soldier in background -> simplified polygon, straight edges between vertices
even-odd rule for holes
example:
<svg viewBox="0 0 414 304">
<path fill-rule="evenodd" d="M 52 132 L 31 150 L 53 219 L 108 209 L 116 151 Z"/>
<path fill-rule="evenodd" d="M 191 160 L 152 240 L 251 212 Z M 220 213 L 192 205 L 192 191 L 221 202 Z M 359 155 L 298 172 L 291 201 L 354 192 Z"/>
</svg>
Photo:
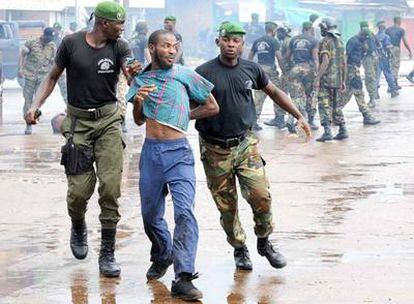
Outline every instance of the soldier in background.
<svg viewBox="0 0 414 304">
<path fill-rule="evenodd" d="M 24 78 L 23 94 L 25 101 L 23 109 L 23 118 L 25 118 L 26 114 L 31 106 L 36 92 L 43 79 L 52 67 L 56 51 L 56 46 L 54 42 L 55 36 L 55 30 L 50 27 L 45 28 L 41 37 L 27 40 L 21 50 L 19 61 L 19 68 L 18 76 Z M 31 124 L 26 124 L 25 134 L 28 135 L 32 134 L 32 128 Z"/>
<path fill-rule="evenodd" d="M 315 78 L 315 74 L 319 67 L 318 54 L 318 41 L 314 37 L 312 23 L 310 22 L 304 22 L 302 26 L 302 34 L 293 37 L 290 42 L 288 57 L 292 56 L 293 63 L 293 67 L 290 73 L 291 84 L 290 89 L 291 97 L 295 104 L 304 116 L 307 115 L 309 125 L 313 130 L 317 130 L 318 126 L 313 122 L 317 111 L 316 104 L 312 104 L 312 97 L 313 85 Z M 296 133 L 293 116 L 289 116 L 288 123 L 288 129 L 290 133 Z"/>
<path fill-rule="evenodd" d="M 360 69 L 366 49 L 366 43 L 371 34 L 368 28 L 364 28 L 357 34 L 349 39 L 346 45 L 347 64 L 346 83 L 346 90 L 341 96 L 340 106 L 343 108 L 350 100 L 354 96 L 360 111 L 363 117 L 363 125 L 374 125 L 380 123 L 380 121 L 374 118 L 370 112 L 364 96 L 363 85 L 360 73 Z"/>
<path fill-rule="evenodd" d="M 382 73 L 383 73 L 387 82 L 388 86 L 388 91 L 391 95 L 391 99 L 399 95 L 398 91 L 398 87 L 395 79 L 392 73 L 391 68 L 390 61 L 392 56 L 391 53 L 391 49 L 393 48 L 390 37 L 385 33 L 385 29 L 386 29 L 384 20 L 377 23 L 378 31 L 375 38 L 379 41 L 378 49 L 379 57 L 379 61 L 377 77 L 377 87 L 380 88 L 380 78 Z"/>
<path fill-rule="evenodd" d="M 409 53 L 409 58 L 412 59 L 412 52 L 410 47 L 407 41 L 405 30 L 401 26 L 401 17 L 395 16 L 393 20 L 395 25 L 387 28 L 385 32 L 390 38 L 392 46 L 390 50 L 391 52 L 390 60 L 392 73 L 396 83 L 398 89 L 402 89 L 398 84 L 399 71 L 400 67 L 401 57 L 401 39 L 405 47 Z"/>
<path fill-rule="evenodd" d="M 366 41 L 365 46 L 365 51 L 362 63 L 364 69 L 365 79 L 365 86 L 369 96 L 369 101 L 368 105 L 371 107 L 375 107 L 375 100 L 379 98 L 377 83 L 378 73 L 378 65 L 379 61 L 378 54 L 378 50 L 377 46 L 378 42 L 374 34 L 369 30 L 369 24 L 365 21 L 360 21 L 360 31 L 369 31 L 370 33 Z"/>
<path fill-rule="evenodd" d="M 345 125 L 344 116 L 342 112 L 342 108 L 339 103 L 340 102 L 339 93 L 344 92 L 346 87 L 345 82 L 345 72 L 346 74 L 344 45 L 339 32 L 337 29 L 337 24 L 335 18 L 327 17 L 322 19 L 319 25 L 323 39 L 319 42 L 319 69 L 316 76 L 314 84 L 314 89 L 319 90 L 318 95 L 318 105 L 321 124 L 324 129 L 324 134 L 316 141 L 323 142 L 328 141 L 333 139 L 340 140 L 347 138 L 348 134 Z M 334 137 L 332 136 L 331 127 L 332 121 L 335 125 L 339 125 L 339 133 Z"/>
<path fill-rule="evenodd" d="M 142 63 L 142 65 L 149 64 L 151 60 L 150 54 L 148 48 L 148 36 L 147 38 L 148 30 L 148 26 L 146 22 L 142 21 L 136 23 L 134 35 L 129 39 L 129 43 L 135 59 Z"/>
<path fill-rule="evenodd" d="M 289 74 L 292 67 L 291 59 L 288 55 L 289 44 L 291 38 L 290 34 L 291 30 L 287 24 L 282 24 L 278 26 L 276 33 L 277 38 L 279 41 L 281 46 L 281 50 L 282 62 L 280 62 L 279 66 L 282 72 L 280 84 L 280 89 L 289 95 L 290 83 Z M 286 111 L 274 103 L 273 107 L 275 115 L 273 119 L 264 122 L 265 125 L 274 126 L 280 129 L 286 128 L 285 115 L 286 117 Z"/>
<path fill-rule="evenodd" d="M 266 22 L 265 27 L 266 35 L 265 35 L 254 41 L 253 45 L 249 54 L 248 59 L 253 61 L 254 57 L 257 55 L 258 62 L 270 79 L 277 87 L 281 86 L 279 75 L 275 61 L 278 60 L 279 68 L 282 64 L 279 40 L 275 39 L 276 34 L 277 24 L 273 22 Z M 256 120 L 252 127 L 253 130 L 257 131 L 263 129 L 258 123 L 263 107 L 264 102 L 267 96 L 263 91 L 259 90 L 255 92 Z M 277 106 L 279 108 L 277 111 L 281 108 Z"/>
</svg>

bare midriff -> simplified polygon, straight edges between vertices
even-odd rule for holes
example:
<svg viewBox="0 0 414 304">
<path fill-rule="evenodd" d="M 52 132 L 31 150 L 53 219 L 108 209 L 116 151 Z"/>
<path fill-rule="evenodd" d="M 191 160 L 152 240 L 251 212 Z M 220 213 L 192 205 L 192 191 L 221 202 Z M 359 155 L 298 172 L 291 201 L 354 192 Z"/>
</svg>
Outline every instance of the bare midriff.
<svg viewBox="0 0 414 304">
<path fill-rule="evenodd" d="M 185 134 L 173 128 L 160 123 L 155 120 L 150 119 L 146 119 L 146 137 L 150 139 L 170 140 L 175 139 L 184 138 Z"/>
</svg>

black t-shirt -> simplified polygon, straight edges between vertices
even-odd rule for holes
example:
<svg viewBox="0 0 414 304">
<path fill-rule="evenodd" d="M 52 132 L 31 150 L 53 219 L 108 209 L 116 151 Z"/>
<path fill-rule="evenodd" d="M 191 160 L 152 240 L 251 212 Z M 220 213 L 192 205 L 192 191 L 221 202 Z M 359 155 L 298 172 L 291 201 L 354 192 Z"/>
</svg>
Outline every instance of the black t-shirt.
<svg viewBox="0 0 414 304">
<path fill-rule="evenodd" d="M 220 107 L 220 111 L 218 115 L 211 117 L 197 120 L 196 125 L 196 129 L 200 132 L 201 136 L 211 136 L 221 138 L 232 138 L 244 134 L 252 125 L 256 119 L 256 113 L 252 90 L 260 90 L 266 87 L 269 83 L 269 79 L 259 64 L 243 59 L 239 59 L 239 63 L 233 67 L 225 66 L 218 57 L 196 68 L 196 72 L 215 85 L 212 93 Z"/>
<path fill-rule="evenodd" d="M 280 50 L 280 44 L 278 40 L 274 38 L 267 35 L 265 35 L 254 41 L 252 48 L 252 52 L 257 55 L 258 59 L 258 63 L 264 65 L 269 65 L 274 66 L 275 64 L 275 53 Z"/>
<path fill-rule="evenodd" d="M 295 64 L 304 63 L 311 63 L 313 62 L 312 51 L 313 49 L 317 48 L 318 42 L 316 38 L 305 35 L 301 35 L 295 36 L 291 39 L 289 47 L 290 47 L 293 57 L 293 61 Z"/>
<path fill-rule="evenodd" d="M 391 42 L 393 46 L 395 46 L 400 47 L 401 41 L 405 34 L 405 30 L 403 28 L 395 26 L 390 26 L 392 27 L 387 28 L 386 32 L 390 37 Z"/>
<path fill-rule="evenodd" d="M 56 64 L 61 68 L 66 68 L 67 76 L 68 101 L 70 105 L 81 108 L 96 108 L 117 101 L 116 90 L 121 66 L 126 57 L 130 55 L 129 47 L 127 42 L 121 39 L 110 41 L 103 47 L 98 49 L 91 46 L 86 42 L 86 32 L 82 31 L 66 36 L 63 40 L 57 52 L 56 59 Z"/>
</svg>

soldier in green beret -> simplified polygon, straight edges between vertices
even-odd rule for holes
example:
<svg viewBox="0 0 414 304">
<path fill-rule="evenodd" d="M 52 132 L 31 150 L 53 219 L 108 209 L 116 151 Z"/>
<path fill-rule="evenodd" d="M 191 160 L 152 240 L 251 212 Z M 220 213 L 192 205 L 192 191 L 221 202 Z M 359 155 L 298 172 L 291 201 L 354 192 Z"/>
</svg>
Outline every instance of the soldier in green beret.
<svg viewBox="0 0 414 304">
<path fill-rule="evenodd" d="M 287 262 L 283 255 L 274 248 L 269 239 L 273 229 L 272 204 L 268 181 L 264 167 L 265 163 L 261 157 L 258 146 L 258 140 L 251 129 L 256 119 L 256 113 L 252 90 L 262 90 L 277 104 L 298 119 L 298 127 L 303 129 L 309 137 L 311 133 L 308 125 L 299 111 L 283 91 L 276 87 L 270 80 L 260 65 L 254 62 L 240 58 L 244 43 L 245 30 L 239 24 L 231 23 L 221 25 L 216 43 L 220 50 L 220 56 L 196 68 L 196 72 L 214 84 L 214 89 L 212 93 L 221 108 L 218 115 L 198 120 L 195 128 L 199 131 L 201 156 L 209 188 L 220 214 L 220 222 L 227 236 L 227 240 L 234 249 L 234 258 L 237 269 L 252 270 L 252 265 L 246 243 L 246 236 L 238 217 L 238 200 L 236 184 L 236 177 L 239 182 L 242 195 L 250 205 L 253 211 L 258 253 L 268 259 L 273 268 L 283 268 Z"/>
<path fill-rule="evenodd" d="M 131 53 L 127 43 L 120 38 L 124 29 L 125 9 L 117 3 L 112 1 L 98 3 L 94 11 L 95 19 L 93 28 L 90 32 L 80 31 L 64 37 L 56 55 L 55 62 L 50 72 L 43 81 L 33 104 L 27 114 L 26 121 L 31 124 L 36 124 L 35 113 L 46 101 L 65 69 L 67 73 L 68 95 L 67 115 L 62 124 L 62 132 L 68 142 L 62 149 L 62 164 L 64 164 L 68 182 L 67 207 L 72 223 L 70 242 L 71 253 L 78 259 L 84 259 L 88 254 L 87 231 L 85 217 L 88 201 L 94 192 L 97 179 L 99 180 L 99 203 L 101 211 L 99 218 L 101 223 L 101 246 L 99 256 L 99 269 L 101 274 L 108 277 L 116 277 L 120 275 L 121 269 L 114 256 L 117 223 L 120 219 L 118 200 L 120 193 L 123 158 L 123 143 L 121 135 L 121 111 L 117 104 L 116 88 L 121 70 L 125 75 L 136 73 L 140 68 L 139 64 L 134 71 L 127 70 L 125 60 Z"/>
</svg>

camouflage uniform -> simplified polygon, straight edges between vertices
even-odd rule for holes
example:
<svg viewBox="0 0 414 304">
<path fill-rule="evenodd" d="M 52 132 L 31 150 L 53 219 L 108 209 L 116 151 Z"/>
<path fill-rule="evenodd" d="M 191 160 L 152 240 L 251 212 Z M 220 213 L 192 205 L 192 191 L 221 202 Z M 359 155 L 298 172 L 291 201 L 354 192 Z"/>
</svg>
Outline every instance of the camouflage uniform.
<svg viewBox="0 0 414 304">
<path fill-rule="evenodd" d="M 34 95 L 43 79 L 52 67 L 53 62 L 56 49 L 54 42 L 50 42 L 45 45 L 44 46 L 40 38 L 30 40 L 26 41 L 23 48 L 23 52 L 26 53 L 23 66 L 24 81 L 23 94 L 25 101 L 23 112 L 23 116 L 24 118 L 32 103 Z"/>
<path fill-rule="evenodd" d="M 225 148 L 208 143 L 200 137 L 200 144 L 201 158 L 207 178 L 207 183 L 218 209 L 221 215 L 220 220 L 223 228 L 227 235 L 227 240 L 233 247 L 238 248 L 245 244 L 246 236 L 238 217 L 238 200 L 236 182 L 236 177 L 238 178 L 242 195 L 250 205 L 253 211 L 255 226 L 255 233 L 260 239 L 269 236 L 273 230 L 273 226 L 271 204 L 271 196 L 269 188 L 269 184 L 264 167 L 264 162 L 260 155 L 258 147 L 258 140 L 252 133 L 248 133 L 246 138 L 237 146 L 230 148 Z"/>
<path fill-rule="evenodd" d="M 329 58 L 329 65 L 324 75 L 322 75 L 320 82 L 320 86 L 318 94 L 318 106 L 321 124 L 322 126 L 329 125 L 333 122 L 337 125 L 344 125 L 345 123 L 344 117 L 342 111 L 341 100 L 339 97 L 339 90 L 343 82 L 341 70 L 345 65 L 345 55 L 343 42 L 340 38 L 336 38 L 331 35 L 328 35 L 322 39 L 319 45 L 320 64 L 322 61 L 322 54 L 328 54 Z"/>
</svg>

